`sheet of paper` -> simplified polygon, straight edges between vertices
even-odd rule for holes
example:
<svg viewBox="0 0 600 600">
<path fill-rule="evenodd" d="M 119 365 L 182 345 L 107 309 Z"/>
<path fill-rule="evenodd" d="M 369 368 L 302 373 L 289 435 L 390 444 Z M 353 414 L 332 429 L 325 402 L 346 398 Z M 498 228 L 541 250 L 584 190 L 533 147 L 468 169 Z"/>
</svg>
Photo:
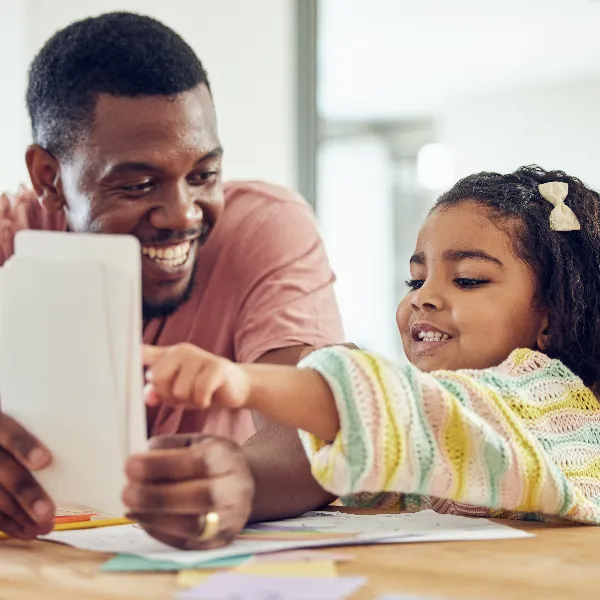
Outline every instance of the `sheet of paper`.
<svg viewBox="0 0 600 600">
<path fill-rule="evenodd" d="M 214 575 L 197 587 L 181 592 L 176 596 L 177 600 L 303 600 L 309 598 L 313 600 L 341 600 L 348 597 L 365 584 L 365 577 L 317 578 L 296 578 L 259 576 L 236 573 L 222 573 Z"/>
<path fill-rule="evenodd" d="M 145 558 L 133 555 L 121 554 L 103 564 L 100 569 L 103 572 L 154 572 L 158 571 L 175 572 L 181 571 L 181 564 L 173 562 L 166 562 L 152 561 Z M 194 570 L 185 572 L 198 574 L 201 573 L 213 574 L 216 570 L 236 567 L 250 561 L 252 557 L 246 556 L 237 556 L 203 563 L 199 565 L 193 565 Z"/>
<path fill-rule="evenodd" d="M 278 562 L 273 563 L 265 562 L 256 562 L 248 561 L 241 565 L 234 567 L 231 572 L 248 574 L 258 576 L 298 578 L 303 577 L 311 578 L 322 577 L 330 578 L 338 576 L 334 562 L 325 560 L 324 561 Z M 177 586 L 183 588 L 190 588 L 203 582 L 211 575 L 205 570 L 183 570 L 179 572 L 177 579 Z"/>
<path fill-rule="evenodd" d="M 181 571 L 182 567 L 181 563 L 162 561 L 164 562 L 155 561 L 134 555 L 120 554 L 112 558 L 102 565 L 100 570 L 104 572 L 144 572 L 163 571 L 196 574 L 200 572 L 211 574 L 217 569 L 232 568 L 247 564 L 266 565 L 270 566 L 276 563 L 302 563 L 306 564 L 315 563 L 325 563 L 329 564 L 353 560 L 354 556 L 348 553 L 336 553 L 324 551 L 304 550 L 250 556 L 236 556 L 219 560 L 189 565 L 186 571 Z"/>
<path fill-rule="evenodd" d="M 264 532 L 265 528 L 273 527 L 278 539 L 273 540 L 259 536 L 242 537 L 225 548 L 202 551 L 180 551 L 154 540 L 136 525 L 129 525 L 86 530 L 53 532 L 42 538 L 64 543 L 80 548 L 105 552 L 136 554 L 151 560 L 175 562 L 187 566 L 207 561 L 241 555 L 258 554 L 294 549 L 319 547 L 386 543 L 391 539 L 395 543 L 481 539 L 531 538 L 531 534 L 483 519 L 472 519 L 438 514 L 432 511 L 424 511 L 420 513 L 389 515 L 354 515 L 330 512 L 314 512 L 295 519 L 264 524 L 258 529 Z M 325 537 L 305 539 L 306 532 L 332 533 L 329 539 Z M 283 528 L 288 530 L 287 539 L 281 539 Z"/>
<path fill-rule="evenodd" d="M 122 513 L 121 496 L 113 491 L 122 489 L 126 482 L 123 470 L 123 441 L 121 434 L 115 376 L 107 335 L 108 321 L 105 288 L 121 284 L 121 279 L 100 263 L 56 262 L 14 256 L 4 267 L 1 321 L 3 334 L 0 350 L 0 385 L 3 411 L 15 418 L 51 448 L 54 460 L 50 467 L 38 473 L 36 477 L 58 504 L 72 503 L 91 506 L 105 512 Z"/>
<path fill-rule="evenodd" d="M 405 533 L 414 533 L 413 542 L 468 541 L 499 539 L 508 539 L 534 537 L 532 534 L 482 518 L 469 518 L 456 515 L 440 515 L 430 510 L 413 513 L 407 513 L 374 515 L 370 516 L 372 525 L 387 527 L 389 522 L 395 528 L 400 528 L 402 533 L 397 540 L 393 537 L 381 541 L 381 543 L 401 543 L 406 541 Z"/>
<path fill-rule="evenodd" d="M 354 545 L 368 543 L 374 543 L 385 534 L 365 535 L 357 533 L 342 538 L 338 535 L 330 539 L 324 538 L 318 540 L 310 539 L 306 540 L 301 538 L 297 541 L 287 540 L 267 541 L 237 540 L 226 547 L 213 550 L 197 551 L 183 551 L 174 549 L 153 539 L 135 524 L 94 529 L 65 531 L 55 531 L 40 538 L 47 540 L 68 544 L 78 548 L 103 552 L 136 554 L 150 560 L 176 562 L 183 566 L 197 565 L 204 561 L 221 559 L 233 556 L 271 552 L 291 549 L 343 545 Z M 389 534 L 397 537 L 398 533 Z"/>
<path fill-rule="evenodd" d="M 235 572 L 239 572 L 256 575 L 288 577 L 337 577 L 337 571 L 334 562 L 324 560 L 322 561 L 277 562 L 251 562 L 235 568 Z"/>
<path fill-rule="evenodd" d="M 109 310 L 110 332 L 117 332 L 118 338 L 113 337 L 110 343 L 116 358 L 117 382 L 126 380 L 126 387 L 121 399 L 127 404 L 128 417 L 125 424 L 127 428 L 127 454 L 143 451 L 147 447 L 145 409 L 142 398 L 143 379 L 140 367 L 141 361 L 142 318 L 141 313 L 141 249 L 137 239 L 127 235 L 118 235 L 74 234 L 70 233 L 23 230 L 17 233 L 15 239 L 15 253 L 17 257 L 41 258 L 45 260 L 99 262 L 108 267 L 122 272 L 131 286 L 131 303 L 130 312 L 124 322 L 122 314 Z M 109 294 L 109 303 L 114 296 L 114 288 Z"/>
</svg>

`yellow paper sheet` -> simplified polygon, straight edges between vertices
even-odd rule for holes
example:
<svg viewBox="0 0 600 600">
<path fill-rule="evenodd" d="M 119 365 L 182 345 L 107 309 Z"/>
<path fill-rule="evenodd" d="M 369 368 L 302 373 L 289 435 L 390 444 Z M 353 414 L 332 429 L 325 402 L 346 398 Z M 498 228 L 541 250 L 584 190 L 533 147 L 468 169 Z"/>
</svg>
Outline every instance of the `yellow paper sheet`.
<svg viewBox="0 0 600 600">
<path fill-rule="evenodd" d="M 333 561 L 300 561 L 296 562 L 254 563 L 243 564 L 230 571 L 234 572 L 262 576 L 285 577 L 326 577 L 328 578 L 337 577 L 337 570 Z M 189 588 L 201 584 L 212 575 L 215 571 L 197 570 L 184 570 L 179 572 L 177 579 L 177 586 L 183 588 Z"/>
</svg>

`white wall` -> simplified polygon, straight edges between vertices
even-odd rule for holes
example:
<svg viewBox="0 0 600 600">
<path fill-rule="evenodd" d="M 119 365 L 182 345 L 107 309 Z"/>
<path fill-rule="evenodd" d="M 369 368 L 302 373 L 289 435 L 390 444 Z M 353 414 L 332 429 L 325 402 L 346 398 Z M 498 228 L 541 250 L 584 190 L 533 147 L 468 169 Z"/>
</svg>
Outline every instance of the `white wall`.
<svg viewBox="0 0 600 600">
<path fill-rule="evenodd" d="M 24 162 L 24 151 L 29 139 L 29 128 L 25 105 L 26 72 L 28 56 L 28 2 L 11 2 L 7 0 L 0 0 L 0 82 L 1 87 L 0 98 L 0 189 L 15 189 L 20 181 L 28 181 L 27 173 Z"/>
<path fill-rule="evenodd" d="M 255 2 L 243 0 L 88 0 L 84 3 L 78 0 L 20 0 L 10 5 L 19 6 L 19 14 L 7 21 L 3 13 L 0 22 L 0 43 L 4 89 L 6 80 L 4 74 L 7 67 L 16 83 L 2 105 L 0 127 L 4 131 L 3 123 L 15 123 L 10 145 L 4 143 L 4 133 L 0 150 L 0 165 L 9 164 L 8 168 L 0 167 L 0 187 L 14 187 L 22 175 L 15 175 L 30 134 L 21 119 L 26 70 L 29 62 L 50 35 L 75 20 L 113 10 L 125 10 L 147 14 L 161 20 L 181 34 L 199 55 L 208 73 L 214 95 L 221 140 L 225 149 L 224 174 L 226 178 L 246 178 L 263 179 L 292 187 L 296 186 L 295 30 L 293 0 L 262 0 Z M 17 41 L 26 42 L 23 60 L 13 61 L 15 41 L 2 39 L 13 31 Z"/>
<path fill-rule="evenodd" d="M 391 194 L 393 173 L 390 168 L 390 158 L 386 148 L 375 138 L 365 138 L 325 142 L 320 146 L 318 159 L 320 172 L 325 175 L 318 178 L 319 222 L 326 244 L 332 266 L 337 275 L 336 291 L 347 339 L 363 348 L 390 356 L 398 355 L 399 346 L 395 315 L 397 300 L 394 288 L 394 218 Z"/>
<path fill-rule="evenodd" d="M 598 136 L 600 132 L 600 77 L 581 81 L 565 81 L 559 85 L 525 88 L 459 98 L 450 104 L 441 119 L 441 137 L 450 147 L 454 157 L 456 176 L 460 177 L 481 170 L 508 172 L 522 165 L 536 163 L 546 169 L 560 169 L 578 177 L 593 188 L 600 190 L 600 162 L 598 150 Z"/>
</svg>

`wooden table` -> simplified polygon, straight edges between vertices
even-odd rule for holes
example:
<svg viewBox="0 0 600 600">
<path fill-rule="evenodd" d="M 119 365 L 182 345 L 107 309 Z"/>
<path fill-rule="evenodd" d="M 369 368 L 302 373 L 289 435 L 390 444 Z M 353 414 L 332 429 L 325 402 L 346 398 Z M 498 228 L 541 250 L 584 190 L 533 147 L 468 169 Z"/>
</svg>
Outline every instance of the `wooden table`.
<svg viewBox="0 0 600 600">
<path fill-rule="evenodd" d="M 353 598 L 357 600 L 374 599 L 385 593 L 412 593 L 456 599 L 565 600 L 600 599 L 600 527 L 565 527 L 510 523 L 536 534 L 536 538 L 477 542 L 408 544 L 361 547 L 341 550 L 353 554 L 356 560 L 338 565 L 339 575 L 366 575 L 369 583 Z M 175 589 L 175 574 L 101 574 L 96 570 L 109 556 L 43 542 L 26 543 L 15 541 L 0 541 L 0 600 L 129 600 L 134 598 L 147 600 L 172 599 Z"/>
</svg>

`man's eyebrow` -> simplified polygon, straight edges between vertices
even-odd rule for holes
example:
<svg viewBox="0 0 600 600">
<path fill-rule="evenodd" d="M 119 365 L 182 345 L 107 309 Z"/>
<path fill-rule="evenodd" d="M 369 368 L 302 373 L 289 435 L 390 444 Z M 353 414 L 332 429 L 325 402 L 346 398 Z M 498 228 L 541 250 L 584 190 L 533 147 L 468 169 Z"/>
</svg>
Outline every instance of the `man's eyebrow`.
<svg viewBox="0 0 600 600">
<path fill-rule="evenodd" d="M 104 175 L 105 177 L 115 175 L 122 173 L 139 171 L 140 172 L 157 172 L 161 170 L 158 167 L 149 163 L 131 161 L 120 163 L 111 166 Z"/>
<path fill-rule="evenodd" d="M 448 250 L 443 253 L 443 259 L 450 262 L 456 262 L 468 259 L 484 261 L 494 263 L 503 269 L 504 265 L 501 260 L 480 249 L 456 249 L 454 250 Z"/>
<path fill-rule="evenodd" d="M 196 165 L 201 164 L 201 163 L 214 158 L 218 158 L 222 156 L 223 155 L 223 151 L 222 147 L 219 146 L 203 155 L 196 163 Z"/>
<path fill-rule="evenodd" d="M 110 176 L 128 172 L 159 172 L 162 170 L 158 166 L 153 164 L 139 161 L 128 161 L 126 162 L 116 164 L 109 169 L 104 176 Z M 219 146 L 206 153 L 196 162 L 194 166 L 197 166 L 209 160 L 221 157 L 223 153 L 223 149 Z"/>
</svg>

